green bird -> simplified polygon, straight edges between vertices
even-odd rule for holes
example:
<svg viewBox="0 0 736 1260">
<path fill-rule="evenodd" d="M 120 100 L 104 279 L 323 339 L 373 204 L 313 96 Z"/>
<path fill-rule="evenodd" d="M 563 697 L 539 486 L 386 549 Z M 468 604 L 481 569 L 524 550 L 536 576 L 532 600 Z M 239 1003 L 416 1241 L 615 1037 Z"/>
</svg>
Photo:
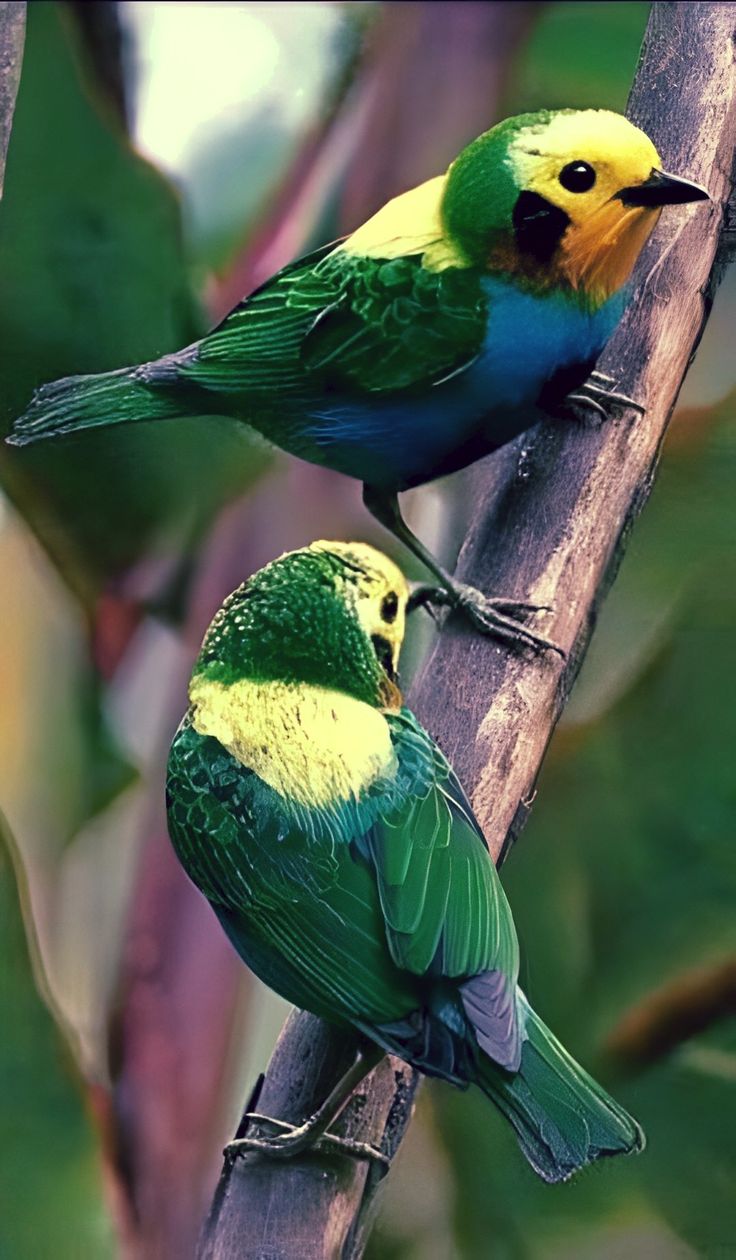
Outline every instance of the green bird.
<svg viewBox="0 0 736 1260">
<path fill-rule="evenodd" d="M 500 123 L 464 149 L 446 172 L 389 202 L 352 235 L 286 267 L 233 310 L 221 324 L 196 344 L 143 365 L 98 376 L 74 376 L 40 388 L 8 440 L 17 445 L 91 427 L 214 413 L 246 421 L 272 442 L 297 456 L 362 480 L 367 508 L 426 564 L 441 586 L 423 596 L 462 607 L 480 629 L 537 647 L 551 646 L 518 620 L 537 610 L 513 601 L 489 598 L 453 579 L 409 530 L 399 513 L 398 492 L 454 472 L 510 441 L 544 415 L 570 414 L 570 400 L 605 413 L 608 405 L 637 406 L 611 389 L 609 378 L 594 377 L 581 389 L 623 312 L 633 265 L 665 205 L 706 199 L 705 189 L 662 171 L 656 148 L 642 131 L 618 114 L 603 110 L 560 110 L 523 114 Z"/>
<path fill-rule="evenodd" d="M 225 600 L 206 635 L 191 678 L 189 709 L 173 741 L 168 766 L 167 801 L 170 836 L 181 863 L 210 904 L 239 955 L 258 976 L 290 1002 L 359 1033 L 366 1049 L 315 1117 L 292 1131 L 241 1138 L 232 1147 L 287 1156 L 320 1138 L 356 1083 L 386 1051 L 455 1086 L 477 1085 L 510 1121 L 526 1159 L 543 1179 L 557 1183 L 599 1157 L 642 1150 L 644 1139 L 638 1124 L 571 1058 L 529 1004 L 518 985 L 519 951 L 512 915 L 484 838 L 462 787 L 439 748 L 402 701 L 396 678 L 409 590 L 402 574 L 385 556 L 367 545 L 319 541 L 269 563 Z"/>
</svg>

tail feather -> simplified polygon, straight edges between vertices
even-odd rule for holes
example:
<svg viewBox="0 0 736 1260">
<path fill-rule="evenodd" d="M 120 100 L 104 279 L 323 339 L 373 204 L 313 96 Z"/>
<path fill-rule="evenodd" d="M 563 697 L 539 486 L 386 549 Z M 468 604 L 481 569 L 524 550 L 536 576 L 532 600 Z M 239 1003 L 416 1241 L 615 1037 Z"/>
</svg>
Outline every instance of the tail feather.
<svg viewBox="0 0 736 1260">
<path fill-rule="evenodd" d="M 488 1058 L 483 1061 L 478 1084 L 513 1126 L 523 1153 L 536 1172 L 547 1182 L 563 1182 L 586 1165 L 602 1157 L 641 1151 L 645 1144 L 644 1134 L 637 1122 L 578 1065 L 531 1008 L 518 990 L 522 1022 L 527 1021 L 519 1073 L 512 1075 L 500 1069 Z"/>
<path fill-rule="evenodd" d="M 46 384 L 37 389 L 28 408 L 16 421 L 6 441 L 13 446 L 23 446 L 39 440 L 85 429 L 191 414 L 191 409 L 184 405 L 184 399 L 172 390 L 151 388 L 144 380 L 145 368 L 122 369 L 105 374 L 71 376 Z"/>
</svg>

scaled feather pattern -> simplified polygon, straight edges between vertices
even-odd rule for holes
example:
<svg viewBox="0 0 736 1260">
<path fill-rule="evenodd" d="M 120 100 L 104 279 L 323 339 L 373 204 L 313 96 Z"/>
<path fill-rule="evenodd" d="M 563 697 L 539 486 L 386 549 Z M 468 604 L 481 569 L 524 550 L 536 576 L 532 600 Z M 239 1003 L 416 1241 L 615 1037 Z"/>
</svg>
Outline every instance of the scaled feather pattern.
<svg viewBox="0 0 736 1260">
<path fill-rule="evenodd" d="M 403 703 L 395 678 L 409 588 L 394 563 L 361 544 L 319 543 L 275 560 L 230 597 L 207 634 L 190 685 L 190 708 L 171 746 L 166 795 L 171 839 L 185 869 L 209 901 L 239 955 L 263 980 L 288 1000 L 337 1024 L 348 1025 L 426 1073 L 462 1087 L 477 1084 L 507 1117 L 530 1164 L 547 1181 L 559 1181 L 601 1156 L 640 1150 L 644 1140 L 636 1122 L 570 1057 L 530 1006 L 518 986 L 519 952 L 511 911 L 473 810 L 454 772 L 431 737 Z"/>
</svg>

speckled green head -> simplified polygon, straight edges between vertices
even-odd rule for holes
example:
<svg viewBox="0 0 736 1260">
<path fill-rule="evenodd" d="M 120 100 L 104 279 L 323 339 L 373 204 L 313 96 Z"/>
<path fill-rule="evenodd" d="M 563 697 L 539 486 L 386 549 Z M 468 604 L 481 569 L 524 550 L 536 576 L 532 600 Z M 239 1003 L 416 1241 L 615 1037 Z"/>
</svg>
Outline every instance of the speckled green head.
<svg viewBox="0 0 736 1260">
<path fill-rule="evenodd" d="M 260 570 L 227 599 L 210 624 L 195 666 L 193 682 L 205 679 L 227 685 L 244 679 L 305 684 L 337 690 L 374 705 L 393 705 L 400 698 L 395 682 L 400 648 L 403 639 L 408 586 L 399 569 L 384 554 L 364 544 L 319 541 L 304 549 L 285 554 Z"/>
</svg>

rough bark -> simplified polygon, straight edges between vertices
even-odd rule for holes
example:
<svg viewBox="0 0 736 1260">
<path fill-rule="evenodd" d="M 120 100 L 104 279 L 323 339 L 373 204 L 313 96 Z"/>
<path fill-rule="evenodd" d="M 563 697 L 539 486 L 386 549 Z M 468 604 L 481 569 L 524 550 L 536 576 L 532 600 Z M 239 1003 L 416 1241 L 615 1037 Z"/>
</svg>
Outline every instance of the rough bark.
<svg viewBox="0 0 736 1260">
<path fill-rule="evenodd" d="M 342 1155 L 310 1153 L 282 1165 L 253 1155 L 225 1164 L 202 1239 L 201 1260 L 223 1260 L 232 1256 L 242 1260 L 280 1260 L 289 1256 L 303 1260 L 361 1256 L 370 1225 L 375 1192 L 385 1172 L 381 1165 Z M 282 1030 L 267 1071 L 247 1106 L 274 1116 L 304 1117 L 312 1114 L 356 1056 L 353 1034 L 337 1031 L 307 1012 L 293 1011 Z M 378 1146 L 391 1159 L 396 1152 L 410 1115 L 418 1075 L 400 1060 L 386 1057 L 357 1090 L 332 1131 Z M 246 1131 L 242 1124 L 238 1136 Z"/>
<path fill-rule="evenodd" d="M 455 617 L 445 628 L 409 699 L 449 755 L 468 790 L 497 861 L 526 820 L 542 756 L 581 663 L 602 600 L 614 576 L 631 527 L 651 488 L 661 443 L 683 379 L 703 331 L 717 283 L 734 245 L 734 216 L 729 206 L 736 125 L 734 58 L 735 4 L 654 4 L 629 105 L 628 115 L 654 138 L 665 167 L 706 184 L 714 204 L 668 210 L 639 267 L 640 291 L 599 366 L 648 408 L 643 418 L 631 414 L 596 429 L 549 421 L 477 467 L 469 528 L 458 562 L 458 575 L 482 589 L 555 607 L 543 628 L 569 652 L 566 664 L 552 654 L 530 660 L 472 633 Z M 251 1156 L 224 1170 L 203 1238 L 201 1255 L 209 1260 L 231 1257 L 356 1257 L 361 1254 L 378 1174 L 376 1168 L 310 1154 L 285 1167 Z M 312 1016 L 298 1012 L 288 1021 L 269 1066 L 258 1109 L 299 1122 L 323 1096 L 352 1052 L 351 1044 Z M 352 1102 L 347 1124 L 351 1134 L 393 1153 L 409 1119 L 415 1081 L 408 1069 L 386 1060 Z"/>
<path fill-rule="evenodd" d="M 24 0 L 0 0 L 0 197 L 2 194 L 6 159 L 21 68 L 25 29 L 25 14 L 26 6 Z"/>
<path fill-rule="evenodd" d="M 532 660 L 513 655 L 455 623 L 447 627 L 414 690 L 413 705 L 435 734 L 469 792 L 480 822 L 497 858 L 525 822 L 545 748 L 577 674 L 602 601 L 614 577 L 633 523 L 649 496 L 663 437 L 683 380 L 701 336 L 719 279 L 734 244 L 734 212 L 727 213 L 736 131 L 734 44 L 736 4 L 654 4 L 627 112 L 653 139 L 666 169 L 689 176 L 707 187 L 715 200 L 665 212 L 636 272 L 642 287 L 598 365 L 627 394 L 647 406 L 644 418 L 627 411 L 625 417 L 596 428 L 546 422 L 476 468 L 469 528 L 458 561 L 458 576 L 485 590 L 555 608 L 540 626 L 569 653 L 566 665 L 552 654 Z"/>
</svg>

